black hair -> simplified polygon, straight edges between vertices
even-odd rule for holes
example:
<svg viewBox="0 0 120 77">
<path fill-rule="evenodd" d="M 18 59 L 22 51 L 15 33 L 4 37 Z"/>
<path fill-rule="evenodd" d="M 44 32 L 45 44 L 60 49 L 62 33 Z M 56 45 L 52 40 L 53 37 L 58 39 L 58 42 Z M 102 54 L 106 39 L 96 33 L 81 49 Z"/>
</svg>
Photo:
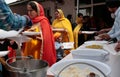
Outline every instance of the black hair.
<svg viewBox="0 0 120 77">
<path fill-rule="evenodd" d="M 77 17 L 78 16 L 79 17 L 84 15 L 82 13 L 78 13 Z"/>
<path fill-rule="evenodd" d="M 36 4 L 32 1 L 30 1 L 30 3 L 29 1 L 27 5 L 30 5 L 32 9 L 36 11 L 37 12 L 38 12 Z"/>
<path fill-rule="evenodd" d="M 67 16 L 68 19 L 71 19 L 72 17 L 71 13 L 70 15 L 69 13 Z"/>
<path fill-rule="evenodd" d="M 86 16 L 88 15 L 84 16 L 82 17 L 84 18 L 90 18 L 90 16 Z"/>
<path fill-rule="evenodd" d="M 120 5 L 120 0 L 106 0 L 106 6 L 112 8 L 117 7 L 117 9 Z"/>
</svg>

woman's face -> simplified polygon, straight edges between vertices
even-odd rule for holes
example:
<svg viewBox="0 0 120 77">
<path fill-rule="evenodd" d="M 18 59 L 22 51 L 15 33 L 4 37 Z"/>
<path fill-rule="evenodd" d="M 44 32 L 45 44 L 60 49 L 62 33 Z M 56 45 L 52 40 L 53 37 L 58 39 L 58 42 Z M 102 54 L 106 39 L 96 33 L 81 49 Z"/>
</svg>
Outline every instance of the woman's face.
<svg viewBox="0 0 120 77">
<path fill-rule="evenodd" d="M 59 19 L 60 17 L 61 19 L 61 16 L 59 12 L 57 10 L 55 13 L 55 18 Z"/>
<path fill-rule="evenodd" d="M 33 9 L 32 8 L 30 5 L 27 5 L 28 16 L 29 14 L 30 18 L 34 18 L 38 16 L 37 12 Z"/>
</svg>

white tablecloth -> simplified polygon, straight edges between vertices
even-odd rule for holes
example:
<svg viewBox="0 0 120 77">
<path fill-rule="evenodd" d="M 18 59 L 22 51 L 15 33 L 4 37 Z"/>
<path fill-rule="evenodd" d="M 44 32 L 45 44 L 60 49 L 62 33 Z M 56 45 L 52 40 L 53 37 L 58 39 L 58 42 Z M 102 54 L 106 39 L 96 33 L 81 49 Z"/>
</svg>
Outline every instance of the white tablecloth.
<svg viewBox="0 0 120 77">
<path fill-rule="evenodd" d="M 109 60 L 105 62 L 104 63 L 108 64 L 110 67 L 112 71 L 110 75 L 110 77 L 120 77 L 120 55 L 115 55 L 111 53 L 109 55 Z M 61 60 L 69 59 L 73 59 L 71 52 L 70 54 L 69 54 L 64 58 Z M 79 47 L 76 49 L 81 49 L 85 48 L 85 45 L 83 45 Z M 47 74 L 49 75 L 53 75 L 49 70 L 49 68 Z"/>
</svg>

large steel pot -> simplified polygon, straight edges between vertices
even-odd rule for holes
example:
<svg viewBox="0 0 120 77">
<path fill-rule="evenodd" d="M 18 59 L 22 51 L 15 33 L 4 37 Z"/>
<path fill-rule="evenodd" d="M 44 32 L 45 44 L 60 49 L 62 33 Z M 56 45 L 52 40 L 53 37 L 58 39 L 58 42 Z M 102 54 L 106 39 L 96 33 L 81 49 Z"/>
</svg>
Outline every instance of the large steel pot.
<svg viewBox="0 0 120 77">
<path fill-rule="evenodd" d="M 7 60 L 6 61 L 8 68 L 9 66 L 8 72 L 9 70 L 9 77 L 46 77 L 46 73 L 48 68 L 48 63 L 45 61 L 41 60 L 31 59 L 28 57 L 17 57 L 15 58 L 10 58 Z M 10 63 L 11 60 L 15 60 L 11 62 Z"/>
</svg>

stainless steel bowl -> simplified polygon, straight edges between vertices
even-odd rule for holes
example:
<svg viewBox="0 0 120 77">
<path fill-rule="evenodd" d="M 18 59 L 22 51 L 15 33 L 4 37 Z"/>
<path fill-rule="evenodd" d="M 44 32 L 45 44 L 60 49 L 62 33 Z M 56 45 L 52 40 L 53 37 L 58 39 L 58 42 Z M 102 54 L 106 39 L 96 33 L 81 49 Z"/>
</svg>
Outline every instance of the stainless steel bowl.
<svg viewBox="0 0 120 77">
<path fill-rule="evenodd" d="M 6 62 L 10 69 L 8 70 L 9 72 L 9 77 L 46 77 L 46 75 L 48 67 L 48 63 L 46 61 L 42 60 L 31 59 L 28 57 L 17 57 L 15 58 L 10 58 L 7 60 L 6 61 Z M 12 60 L 13 60 L 13 62 L 9 62 Z"/>
</svg>

